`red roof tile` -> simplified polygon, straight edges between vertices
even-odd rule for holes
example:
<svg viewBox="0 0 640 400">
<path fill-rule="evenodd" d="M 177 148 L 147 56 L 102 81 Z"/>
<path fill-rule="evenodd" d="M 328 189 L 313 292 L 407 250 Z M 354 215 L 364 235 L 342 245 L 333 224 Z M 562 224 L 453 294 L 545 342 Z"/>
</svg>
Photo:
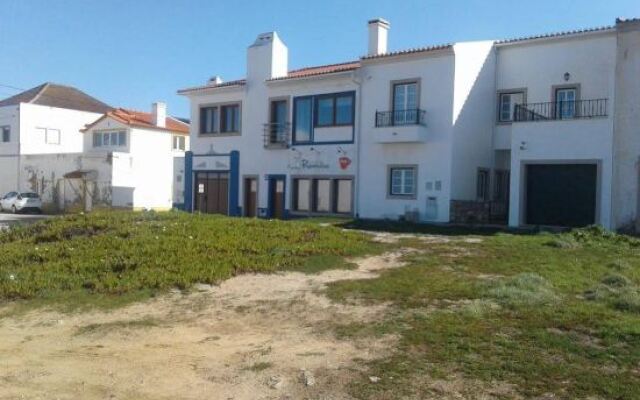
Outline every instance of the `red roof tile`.
<svg viewBox="0 0 640 400">
<path fill-rule="evenodd" d="M 115 119 L 115 120 L 132 127 L 169 131 L 173 133 L 178 133 L 188 135 L 189 133 L 189 125 L 172 117 L 166 117 L 166 124 L 164 128 L 154 125 L 152 121 L 152 117 L 151 113 L 131 110 L 120 108 L 118 108 L 106 113 L 99 119 L 86 127 L 85 131 L 105 118 L 109 117 Z"/>
<path fill-rule="evenodd" d="M 385 53 L 380 54 L 368 55 L 362 57 L 363 60 L 383 58 L 386 57 L 400 56 L 412 54 L 436 51 L 450 49 L 453 47 L 451 44 L 440 45 L 407 49 Z"/>
<path fill-rule="evenodd" d="M 496 44 L 507 44 L 533 40 L 542 39 L 561 37 L 583 34 L 587 33 L 600 32 L 606 31 L 615 29 L 611 26 L 604 26 L 602 27 L 598 27 L 582 29 L 549 33 L 530 36 L 500 40 L 496 41 Z"/>
<path fill-rule="evenodd" d="M 360 61 L 351 61 L 342 63 L 308 67 L 289 71 L 287 76 L 270 79 L 271 81 L 301 78 L 314 76 L 334 73 L 351 71 L 360 67 Z"/>
</svg>

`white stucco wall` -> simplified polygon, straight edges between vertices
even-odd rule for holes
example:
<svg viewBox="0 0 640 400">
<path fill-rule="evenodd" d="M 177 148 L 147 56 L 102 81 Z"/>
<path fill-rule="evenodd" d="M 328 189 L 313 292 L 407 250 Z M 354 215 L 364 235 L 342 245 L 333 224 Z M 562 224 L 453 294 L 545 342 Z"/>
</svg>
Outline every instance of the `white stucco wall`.
<svg viewBox="0 0 640 400">
<path fill-rule="evenodd" d="M 79 131 L 99 118 L 102 114 L 30 104 L 22 103 L 20 107 L 20 154 L 54 154 L 83 152 L 83 134 Z M 48 144 L 45 140 L 44 129 L 54 129 L 60 131 L 60 144 Z"/>
<path fill-rule="evenodd" d="M 8 126 L 10 130 L 10 141 L 7 143 L 2 142 L 0 137 L 0 196 L 10 191 L 16 190 L 18 183 L 18 171 L 19 133 L 19 106 L 7 106 L 5 107 L 0 107 L 0 127 L 4 126 Z"/>
<path fill-rule="evenodd" d="M 408 211 L 418 210 L 421 220 L 438 221 L 448 221 L 450 193 L 452 118 L 454 63 L 453 55 L 449 50 L 410 58 L 404 58 L 366 63 L 361 72 L 362 84 L 362 130 L 360 134 L 361 144 L 358 209 L 360 217 L 397 219 Z M 385 128 L 375 128 L 375 111 L 392 111 L 392 81 L 416 79 L 420 80 L 419 108 L 426 111 L 426 128 L 406 127 L 393 127 L 399 134 L 404 129 L 425 129 L 426 133 L 424 142 L 402 143 L 377 143 L 376 138 L 377 131 Z M 417 192 L 414 199 L 388 198 L 388 168 L 393 165 L 417 165 Z M 427 197 L 436 198 L 436 209 L 427 210 Z M 441 184 L 441 190 L 435 190 L 435 184 L 438 180 Z M 427 191 L 426 182 L 431 182 L 433 190 Z"/>
</svg>

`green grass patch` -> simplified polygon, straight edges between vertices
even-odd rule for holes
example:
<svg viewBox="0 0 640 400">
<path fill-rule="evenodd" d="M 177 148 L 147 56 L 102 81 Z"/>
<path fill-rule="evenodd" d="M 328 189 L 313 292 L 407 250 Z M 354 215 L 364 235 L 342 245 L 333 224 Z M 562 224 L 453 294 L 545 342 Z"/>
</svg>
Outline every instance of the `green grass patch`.
<svg viewBox="0 0 640 400">
<path fill-rule="evenodd" d="M 311 220 L 279 221 L 233 218 L 209 215 L 196 215 L 178 212 L 161 213 L 105 211 L 50 219 L 30 226 L 19 227 L 0 234 L 0 298 L 5 300 L 34 299 L 49 301 L 60 299 L 81 305 L 78 296 L 97 300 L 97 305 L 101 305 L 100 297 L 143 298 L 166 288 L 187 289 L 195 283 L 214 284 L 236 275 L 249 272 L 272 272 L 280 270 L 297 270 L 316 272 L 327 268 L 348 267 L 343 258 L 360 255 L 377 250 L 364 233 L 345 232 L 340 228 Z"/>
<path fill-rule="evenodd" d="M 475 396 L 499 383 L 511 384 L 518 395 L 529 399 L 552 392 L 557 399 L 590 398 L 635 398 L 640 391 L 640 256 L 640 242 L 634 238 L 591 228 L 562 233 L 514 234 L 503 232 L 481 232 L 454 228 L 447 243 L 422 243 L 415 239 L 410 244 L 425 251 L 406 256 L 407 267 L 386 271 L 377 279 L 333 283 L 326 292 L 335 300 L 348 302 L 355 299 L 372 303 L 391 302 L 397 310 L 376 323 L 342 325 L 335 328 L 340 337 L 373 337 L 392 333 L 400 338 L 399 346 L 391 356 L 370 363 L 362 381 L 354 383 L 353 392 L 361 398 L 429 398 L 447 395 L 432 388 L 429 383 L 437 379 L 464 379 L 463 388 L 479 385 Z M 381 381 L 372 386 L 366 376 L 380 376 Z M 469 235 L 482 239 L 482 243 L 464 242 Z M 452 393 L 450 397 L 472 395 L 467 393 Z M 437 228 L 440 234 L 447 234 L 446 228 Z M 434 233 L 424 226 L 422 233 Z"/>
<path fill-rule="evenodd" d="M 158 326 L 161 322 L 154 318 L 145 318 L 138 320 L 130 320 L 116 321 L 104 323 L 95 323 L 80 327 L 75 334 L 80 335 L 99 334 L 104 335 L 113 332 L 117 332 L 121 333 L 126 330 L 137 329 L 143 329 Z"/>
<path fill-rule="evenodd" d="M 259 362 L 244 368 L 246 370 L 252 371 L 255 372 L 260 372 L 268 369 L 273 367 L 273 364 L 269 362 Z"/>
</svg>

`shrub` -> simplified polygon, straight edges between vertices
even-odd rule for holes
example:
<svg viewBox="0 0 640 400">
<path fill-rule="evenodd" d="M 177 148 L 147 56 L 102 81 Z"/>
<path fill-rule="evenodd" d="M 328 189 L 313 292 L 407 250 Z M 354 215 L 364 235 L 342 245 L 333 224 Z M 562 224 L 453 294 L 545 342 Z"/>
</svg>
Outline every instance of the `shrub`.
<svg viewBox="0 0 640 400">
<path fill-rule="evenodd" d="M 488 291 L 488 295 L 496 299 L 499 303 L 510 306 L 526 306 L 545 305 L 553 302 L 558 299 L 553 288 L 546 279 L 539 275 L 534 273 L 523 273 L 493 284 Z"/>
<path fill-rule="evenodd" d="M 631 285 L 631 281 L 626 277 L 622 275 L 618 274 L 608 274 L 602 278 L 601 283 L 607 286 L 612 287 L 618 288 L 625 287 Z"/>
</svg>

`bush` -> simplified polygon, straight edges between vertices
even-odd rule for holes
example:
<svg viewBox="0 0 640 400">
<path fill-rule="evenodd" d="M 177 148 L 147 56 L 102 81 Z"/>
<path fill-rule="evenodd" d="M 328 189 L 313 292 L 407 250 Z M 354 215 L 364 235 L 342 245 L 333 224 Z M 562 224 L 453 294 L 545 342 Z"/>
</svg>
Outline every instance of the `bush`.
<svg viewBox="0 0 640 400">
<path fill-rule="evenodd" d="M 605 285 L 611 287 L 620 288 L 625 287 L 631 285 L 631 281 L 626 277 L 622 275 L 618 274 L 609 274 L 604 276 L 601 282 Z"/>
<path fill-rule="evenodd" d="M 488 295 L 496 299 L 499 303 L 510 306 L 532 306 L 548 304 L 558 300 L 553 288 L 546 279 L 539 275 L 534 273 L 523 273 L 496 283 L 488 290 Z"/>
</svg>

